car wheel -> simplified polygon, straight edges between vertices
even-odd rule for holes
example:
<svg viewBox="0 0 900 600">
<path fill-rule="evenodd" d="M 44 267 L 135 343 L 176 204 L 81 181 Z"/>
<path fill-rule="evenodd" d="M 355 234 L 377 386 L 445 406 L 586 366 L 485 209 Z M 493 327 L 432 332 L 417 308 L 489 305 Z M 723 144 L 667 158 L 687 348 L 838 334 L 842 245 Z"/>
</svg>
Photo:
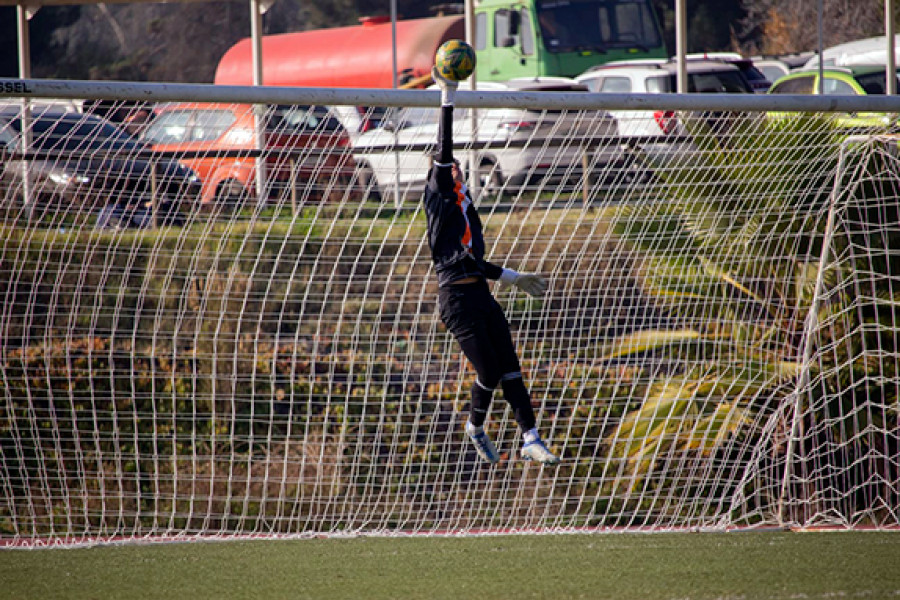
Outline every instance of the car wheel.
<svg viewBox="0 0 900 600">
<path fill-rule="evenodd" d="M 382 202 L 382 195 L 372 167 L 366 163 L 359 163 L 357 167 L 357 184 L 361 192 L 362 196 L 378 202 Z"/>
<path fill-rule="evenodd" d="M 621 167 L 620 172 L 619 182 L 630 185 L 633 184 L 646 184 L 651 182 L 653 177 L 652 171 L 640 165 L 633 161 L 625 162 Z"/>
<path fill-rule="evenodd" d="M 499 167 L 492 160 L 483 160 L 479 167 L 479 182 L 482 199 L 495 203 L 500 202 L 502 198 L 504 179 Z"/>
<path fill-rule="evenodd" d="M 59 200 L 52 194 L 37 192 L 33 194 L 30 202 L 26 202 L 24 196 L 21 196 L 22 207 L 25 217 L 29 221 L 52 227 L 66 215 L 66 211 L 59 208 L 67 204 L 63 201 Z"/>
<path fill-rule="evenodd" d="M 619 185 L 623 184 L 630 185 L 645 185 L 654 182 L 654 175 L 651 167 L 635 155 L 633 150 L 626 148 L 621 159 L 615 162 L 610 171 L 610 176 L 603 183 L 606 185 Z"/>
<path fill-rule="evenodd" d="M 232 179 L 224 181 L 218 186 L 215 197 L 215 205 L 214 210 L 225 214 L 233 213 L 241 209 L 246 201 L 248 194 L 247 190 L 240 181 Z"/>
</svg>

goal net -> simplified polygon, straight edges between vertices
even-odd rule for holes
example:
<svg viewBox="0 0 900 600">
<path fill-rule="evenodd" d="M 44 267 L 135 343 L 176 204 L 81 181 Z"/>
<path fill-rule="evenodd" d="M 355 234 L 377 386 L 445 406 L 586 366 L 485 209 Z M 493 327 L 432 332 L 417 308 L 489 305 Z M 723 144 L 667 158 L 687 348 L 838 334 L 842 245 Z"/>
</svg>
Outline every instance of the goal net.
<svg viewBox="0 0 900 600">
<path fill-rule="evenodd" d="M 436 314 L 437 291 L 420 197 L 436 137 L 437 93 L 246 88 L 224 92 L 213 87 L 31 82 L 29 97 L 7 94 L 0 115 L 0 274 L 0 544 L 84 544 L 115 540 L 366 534 L 454 534 L 823 526 L 897 528 L 900 500 L 898 339 L 900 296 L 900 167 L 889 99 L 833 99 L 829 112 L 816 112 L 816 99 L 661 95 L 656 106 L 615 95 L 459 92 L 455 139 L 481 214 L 492 262 L 547 277 L 550 290 L 539 300 L 500 286 L 492 288 L 508 317 L 542 434 L 563 462 L 552 469 L 520 460 L 520 434 L 499 390 L 486 426 L 503 456 L 496 466 L 480 462 L 463 433 L 474 372 Z"/>
</svg>

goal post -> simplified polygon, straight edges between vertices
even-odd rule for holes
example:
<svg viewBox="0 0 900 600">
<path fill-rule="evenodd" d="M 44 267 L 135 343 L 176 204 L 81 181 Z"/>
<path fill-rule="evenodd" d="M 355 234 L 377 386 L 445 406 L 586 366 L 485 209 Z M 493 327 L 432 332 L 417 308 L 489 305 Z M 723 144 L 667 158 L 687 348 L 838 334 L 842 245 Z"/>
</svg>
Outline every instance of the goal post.
<svg viewBox="0 0 900 600">
<path fill-rule="evenodd" d="M 101 542 L 258 536 L 465 534 L 524 532 L 712 530 L 768 526 L 897 528 L 900 502 L 897 279 L 900 275 L 900 174 L 894 120 L 900 109 L 897 98 L 459 91 L 457 116 L 479 109 L 456 138 L 458 156 L 478 161 L 478 205 L 492 262 L 547 277 L 549 294 L 538 300 L 499 286 L 492 290 L 508 316 L 542 434 L 563 462 L 553 469 L 519 460 L 520 435 L 499 391 L 486 426 L 503 456 L 496 466 L 480 463 L 463 432 L 474 373 L 437 315 L 437 294 L 420 195 L 435 136 L 436 91 L 352 90 L 0 79 L 0 216 L 0 389 L 0 545 L 81 545 Z M 252 133 L 258 124 L 267 131 L 263 148 Z M 31 121 L 17 117 L 23 103 L 30 105 Z"/>
</svg>

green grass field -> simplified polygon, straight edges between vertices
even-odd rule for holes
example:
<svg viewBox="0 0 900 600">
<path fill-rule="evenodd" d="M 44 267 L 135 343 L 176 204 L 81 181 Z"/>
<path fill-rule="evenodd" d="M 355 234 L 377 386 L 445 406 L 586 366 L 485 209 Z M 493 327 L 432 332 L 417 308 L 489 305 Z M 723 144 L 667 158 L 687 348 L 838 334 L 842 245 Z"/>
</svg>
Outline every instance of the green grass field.
<svg viewBox="0 0 900 600">
<path fill-rule="evenodd" d="M 745 532 L 471 537 L 467 538 L 374 538 L 253 541 L 106 546 L 82 549 L 14 550 L 0 552 L 0 597 L 14 599 L 69 599 L 144 598 L 198 599 L 292 598 L 296 599 L 565 598 L 640 600 L 862 598 L 875 599 L 900 597 L 900 533 L 854 532 Z"/>
</svg>

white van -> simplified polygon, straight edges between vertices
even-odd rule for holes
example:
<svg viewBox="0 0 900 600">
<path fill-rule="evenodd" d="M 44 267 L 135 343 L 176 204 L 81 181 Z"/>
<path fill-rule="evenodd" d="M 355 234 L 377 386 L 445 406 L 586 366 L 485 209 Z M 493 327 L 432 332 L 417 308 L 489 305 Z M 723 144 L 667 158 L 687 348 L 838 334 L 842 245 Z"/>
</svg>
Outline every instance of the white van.
<svg viewBox="0 0 900 600">
<path fill-rule="evenodd" d="M 823 50 L 823 66 L 843 66 L 881 64 L 887 64 L 888 41 L 885 35 L 840 44 Z M 895 57 L 895 64 L 900 64 L 900 34 L 896 34 L 894 47 Z M 819 55 L 815 55 L 802 67 L 806 69 L 819 68 Z"/>
</svg>

